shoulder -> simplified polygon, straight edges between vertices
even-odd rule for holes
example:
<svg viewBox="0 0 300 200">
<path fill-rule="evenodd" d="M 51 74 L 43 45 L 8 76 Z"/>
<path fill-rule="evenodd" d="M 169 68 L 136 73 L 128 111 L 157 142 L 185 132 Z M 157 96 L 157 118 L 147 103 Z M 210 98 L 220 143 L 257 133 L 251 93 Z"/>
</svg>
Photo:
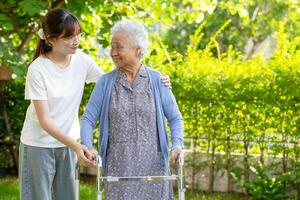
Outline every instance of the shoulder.
<svg viewBox="0 0 300 200">
<path fill-rule="evenodd" d="M 42 56 L 37 57 L 31 64 L 30 64 L 28 68 L 28 72 L 26 73 L 42 73 L 44 68 L 48 68 L 47 67 L 49 64 L 46 59 Z"/>
<path fill-rule="evenodd" d="M 83 51 L 82 49 L 78 49 L 74 55 L 72 56 L 84 58 L 89 58 L 89 55 L 84 52 Z"/>
<path fill-rule="evenodd" d="M 152 77 L 153 76 L 160 77 L 161 76 L 161 72 L 158 71 L 154 69 L 147 66 L 143 65 L 149 73 L 149 75 L 150 73 Z"/>
<path fill-rule="evenodd" d="M 101 84 L 100 85 L 106 84 L 110 81 L 113 81 L 113 79 L 116 75 L 117 73 L 117 69 L 114 69 L 109 72 L 103 75 L 98 79 L 97 84 L 97 85 Z"/>
<path fill-rule="evenodd" d="M 159 82 L 162 76 L 161 72 L 160 72 L 149 67 L 144 65 L 144 66 L 148 72 L 151 79 L 155 80 L 159 80 Z"/>
<path fill-rule="evenodd" d="M 111 71 L 110 72 L 105 74 L 100 77 L 96 83 L 96 84 L 94 88 L 93 93 L 97 94 L 96 96 L 98 95 L 103 97 L 104 93 L 108 91 L 114 84 L 115 78 L 117 74 L 117 69 L 115 69 Z"/>
<path fill-rule="evenodd" d="M 76 63 L 89 63 L 94 62 L 94 60 L 91 56 L 84 52 L 83 51 L 82 49 L 78 49 L 74 55 L 73 53 L 73 57 L 76 59 Z"/>
<path fill-rule="evenodd" d="M 47 62 L 46 58 L 42 55 L 38 57 L 34 60 L 32 62 L 29 66 L 29 68 L 37 68 L 37 67 L 45 65 Z"/>
</svg>

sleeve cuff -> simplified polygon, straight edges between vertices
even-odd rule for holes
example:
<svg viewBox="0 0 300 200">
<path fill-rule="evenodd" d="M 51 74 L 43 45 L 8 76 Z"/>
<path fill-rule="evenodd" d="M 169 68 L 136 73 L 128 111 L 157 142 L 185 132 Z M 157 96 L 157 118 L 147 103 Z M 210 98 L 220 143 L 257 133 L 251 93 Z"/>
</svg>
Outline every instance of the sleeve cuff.
<svg viewBox="0 0 300 200">
<path fill-rule="evenodd" d="M 175 149 L 179 149 L 177 148 L 182 149 L 183 147 L 183 142 L 181 138 L 174 138 L 172 142 L 172 150 Z"/>
</svg>

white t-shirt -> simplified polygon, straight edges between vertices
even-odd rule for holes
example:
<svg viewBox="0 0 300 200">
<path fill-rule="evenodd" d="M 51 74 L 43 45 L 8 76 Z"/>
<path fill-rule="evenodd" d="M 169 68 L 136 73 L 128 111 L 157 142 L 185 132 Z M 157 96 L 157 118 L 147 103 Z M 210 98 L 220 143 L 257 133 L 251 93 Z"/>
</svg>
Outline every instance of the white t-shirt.
<svg viewBox="0 0 300 200">
<path fill-rule="evenodd" d="M 87 55 L 81 51 L 78 50 L 72 57 L 69 66 L 65 69 L 60 68 L 49 59 L 43 56 L 39 57 L 32 62 L 28 69 L 25 88 L 25 99 L 34 100 L 47 100 L 49 108 L 50 115 L 58 127 L 59 127 L 68 135 L 74 139 L 78 139 L 80 136 L 80 132 L 78 114 L 79 107 L 82 97 L 85 83 L 96 82 L 103 72 L 93 60 Z M 26 112 L 26 117 L 23 126 L 21 137 L 21 142 L 27 145 L 42 147 L 64 147 L 65 145 L 58 141 L 44 130 L 40 126 L 34 106 L 32 101 Z"/>
</svg>

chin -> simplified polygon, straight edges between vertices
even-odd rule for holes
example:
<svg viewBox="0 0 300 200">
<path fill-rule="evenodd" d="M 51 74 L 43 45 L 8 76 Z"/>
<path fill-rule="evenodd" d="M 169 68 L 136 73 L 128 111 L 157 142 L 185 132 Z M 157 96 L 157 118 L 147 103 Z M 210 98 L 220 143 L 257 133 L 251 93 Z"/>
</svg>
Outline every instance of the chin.
<svg viewBox="0 0 300 200">
<path fill-rule="evenodd" d="M 115 66 L 119 66 L 120 64 L 120 62 L 114 61 L 113 62 Z"/>
<path fill-rule="evenodd" d="M 67 55 L 72 55 L 76 53 L 78 51 L 73 49 L 67 48 L 59 52 L 62 54 Z"/>
<path fill-rule="evenodd" d="M 71 50 L 66 53 L 70 54 L 74 54 L 78 51 L 76 50 Z"/>
</svg>

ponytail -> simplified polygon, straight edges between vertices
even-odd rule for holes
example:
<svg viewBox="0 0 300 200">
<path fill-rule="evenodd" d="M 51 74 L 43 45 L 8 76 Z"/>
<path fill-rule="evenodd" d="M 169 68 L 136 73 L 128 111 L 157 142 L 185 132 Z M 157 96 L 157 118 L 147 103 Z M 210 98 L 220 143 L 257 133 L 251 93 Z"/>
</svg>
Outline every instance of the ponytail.
<svg viewBox="0 0 300 200">
<path fill-rule="evenodd" d="M 41 28 L 42 33 L 37 33 L 39 34 L 40 38 L 34 56 L 33 60 L 34 60 L 41 55 L 44 55 L 52 50 L 51 44 L 46 40 L 50 38 L 49 37 L 53 38 L 64 37 L 68 37 L 77 34 L 81 32 L 81 28 L 80 24 L 78 20 L 74 15 L 67 11 L 62 9 L 54 9 L 50 11 L 46 14 L 46 15 L 42 20 L 42 30 Z M 41 38 L 40 34 L 43 34 Z"/>
<path fill-rule="evenodd" d="M 51 51 L 52 47 L 47 44 L 46 40 L 42 39 L 39 39 L 39 40 L 34 56 L 33 60 L 34 60 L 41 55 L 43 55 Z"/>
</svg>

